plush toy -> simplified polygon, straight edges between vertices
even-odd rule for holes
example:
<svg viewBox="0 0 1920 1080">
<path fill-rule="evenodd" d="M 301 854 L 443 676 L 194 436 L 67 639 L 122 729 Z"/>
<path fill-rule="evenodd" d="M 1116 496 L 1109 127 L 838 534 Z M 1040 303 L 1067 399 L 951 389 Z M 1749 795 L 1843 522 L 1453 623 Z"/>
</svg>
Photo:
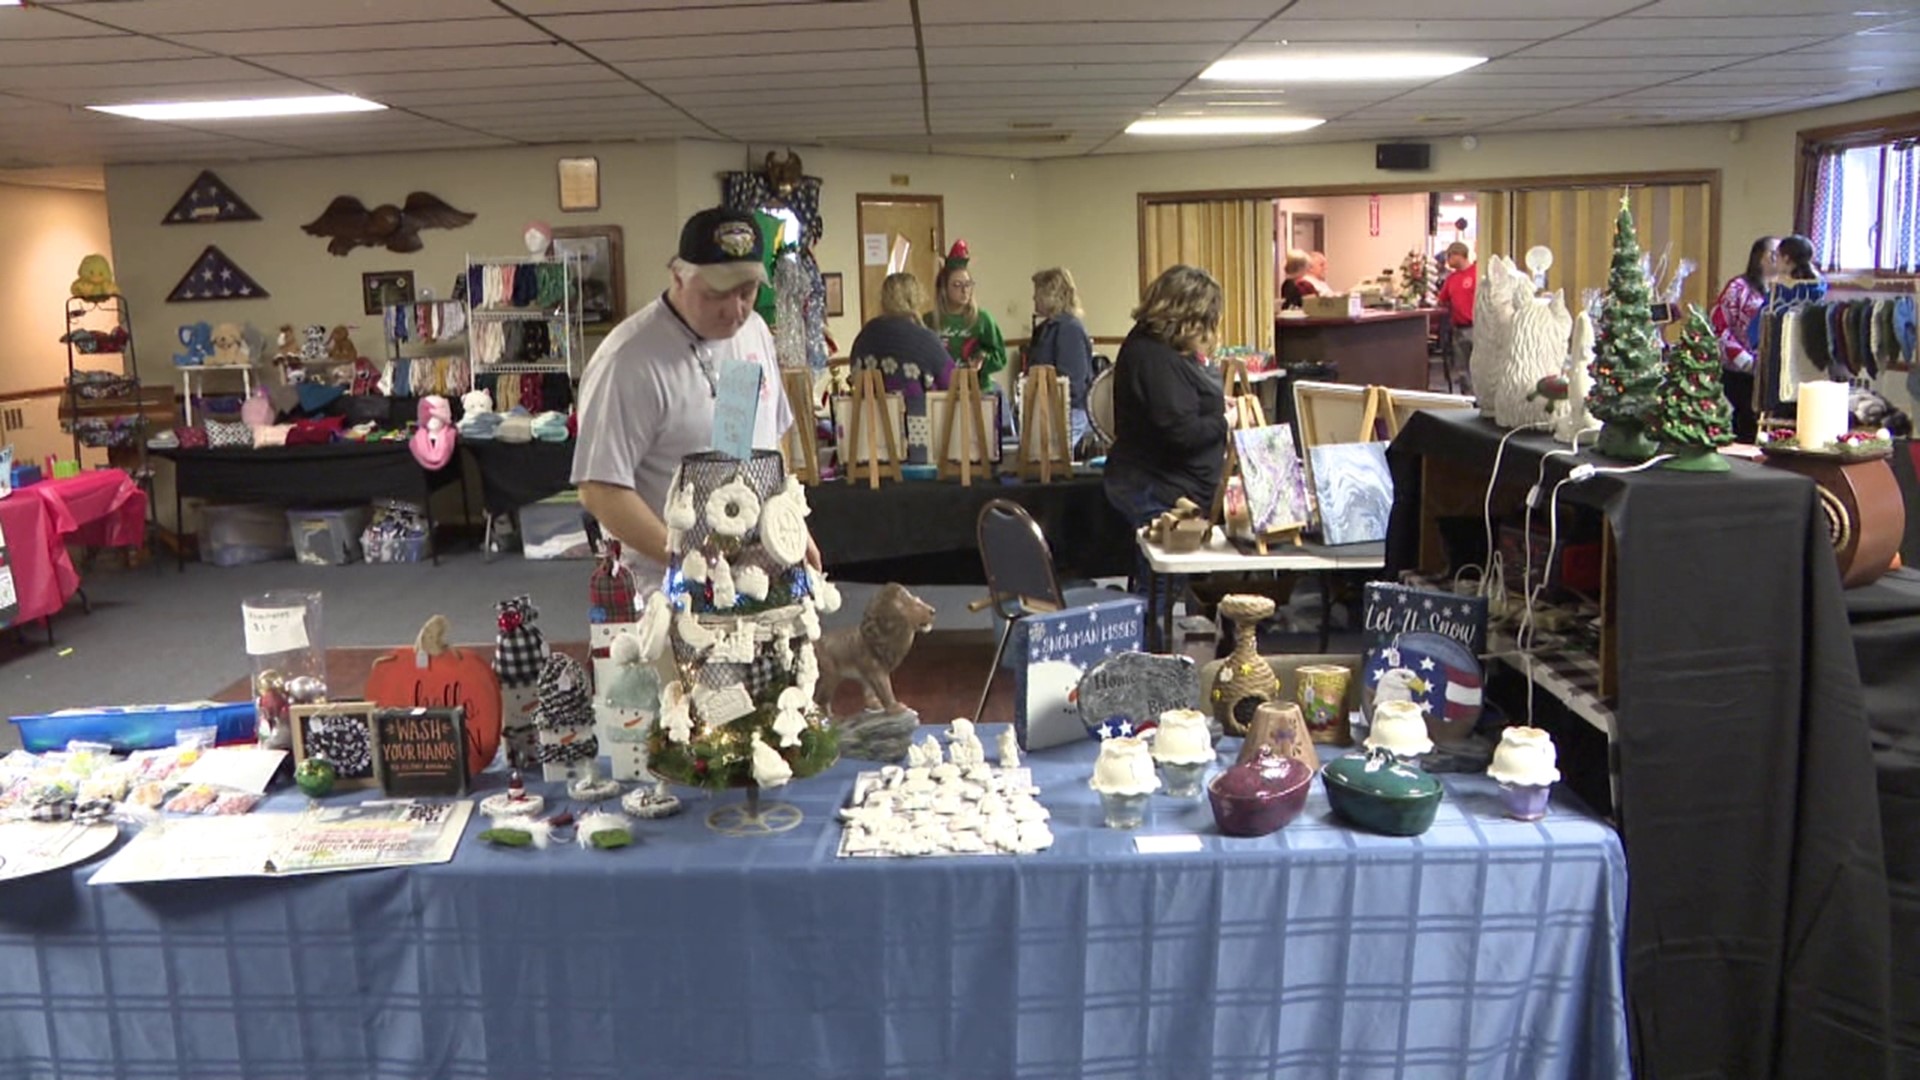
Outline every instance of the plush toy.
<svg viewBox="0 0 1920 1080">
<path fill-rule="evenodd" d="M 326 340 L 326 356 L 330 359 L 342 361 L 350 361 L 358 358 L 359 353 L 350 336 L 350 328 L 344 325 L 337 325 L 332 330 L 330 335 Z"/>
<path fill-rule="evenodd" d="M 178 340 L 187 351 L 183 354 L 174 354 L 173 363 L 178 367 L 203 367 L 213 355 L 213 329 L 206 321 L 193 324 L 181 326 L 178 331 Z"/>
<path fill-rule="evenodd" d="M 277 412 L 269 399 L 267 388 L 263 385 L 256 387 L 254 392 L 243 404 L 240 411 L 241 421 L 251 428 L 258 428 L 272 425 L 277 419 Z"/>
<path fill-rule="evenodd" d="M 452 458 L 457 436 L 451 421 L 450 404 L 443 396 L 429 395 L 420 399 L 418 409 L 419 424 L 409 441 L 411 451 L 420 465 L 427 470 L 438 470 L 445 467 Z"/>
<path fill-rule="evenodd" d="M 227 322 L 214 328 L 211 340 L 213 348 L 210 364 L 214 366 L 227 366 L 242 367 L 250 365 L 252 361 L 251 348 L 241 327 Z"/>
<path fill-rule="evenodd" d="M 326 327 L 321 325 L 310 325 L 305 328 L 300 355 L 302 360 L 309 362 L 319 361 L 327 358 L 327 350 L 328 332 Z"/>
<path fill-rule="evenodd" d="M 292 324 L 283 324 L 279 329 L 276 337 L 274 358 L 275 362 L 297 361 L 302 358 L 297 336 Z"/>
<path fill-rule="evenodd" d="M 116 294 L 118 290 L 111 267 L 105 256 L 98 254 L 92 254 L 85 257 L 79 265 L 77 279 L 72 283 L 70 291 L 74 297 L 90 300 L 101 300 Z"/>
</svg>

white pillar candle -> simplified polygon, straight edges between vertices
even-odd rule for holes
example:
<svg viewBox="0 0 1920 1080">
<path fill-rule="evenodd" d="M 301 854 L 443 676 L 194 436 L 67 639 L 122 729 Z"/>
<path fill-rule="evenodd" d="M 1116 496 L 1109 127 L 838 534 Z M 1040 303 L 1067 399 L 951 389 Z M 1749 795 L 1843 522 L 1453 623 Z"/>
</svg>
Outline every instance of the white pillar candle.
<svg viewBox="0 0 1920 1080">
<path fill-rule="evenodd" d="M 1819 450 L 1834 442 L 1849 430 L 1849 384 L 1841 382 L 1824 380 L 1804 382 L 1799 386 L 1796 428 L 1797 445 L 1803 450 Z"/>
</svg>

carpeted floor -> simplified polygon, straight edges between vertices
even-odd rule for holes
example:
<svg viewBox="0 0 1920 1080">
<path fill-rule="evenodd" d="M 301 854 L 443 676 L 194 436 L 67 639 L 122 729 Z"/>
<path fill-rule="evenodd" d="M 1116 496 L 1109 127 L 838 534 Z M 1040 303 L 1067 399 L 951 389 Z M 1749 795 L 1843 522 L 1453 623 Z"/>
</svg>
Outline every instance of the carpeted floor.
<svg viewBox="0 0 1920 1080">
<path fill-rule="evenodd" d="M 904 703 L 920 712 L 923 723 L 943 725 L 956 716 L 972 716 L 993 653 L 994 639 L 987 631 L 935 631 L 921 637 L 893 676 L 895 695 Z M 327 680 L 334 700 L 351 700 L 360 695 L 375 659 L 392 651 L 386 648 L 353 647 L 328 649 Z M 991 717 L 1011 717 L 1014 699 L 1013 674 L 1004 671 L 995 681 L 985 714 Z M 842 684 L 833 702 L 837 714 L 856 712 L 861 705 L 858 687 L 851 683 Z M 243 677 L 222 687 L 211 696 L 218 701 L 244 701 L 249 695 L 249 680 Z M 565 642 L 553 646 L 585 664 L 589 650 L 585 642 Z M 490 659 L 492 646 L 466 646 Z"/>
</svg>

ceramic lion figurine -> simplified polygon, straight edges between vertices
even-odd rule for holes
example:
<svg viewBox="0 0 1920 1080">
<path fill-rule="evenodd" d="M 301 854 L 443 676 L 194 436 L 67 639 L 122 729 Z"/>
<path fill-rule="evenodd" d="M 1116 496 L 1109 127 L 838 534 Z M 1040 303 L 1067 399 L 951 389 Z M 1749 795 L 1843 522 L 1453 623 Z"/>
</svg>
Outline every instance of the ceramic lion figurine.
<svg viewBox="0 0 1920 1080">
<path fill-rule="evenodd" d="M 892 713 L 903 708 L 892 692 L 891 676 L 907 655 L 917 635 L 932 630 L 936 610 L 895 582 L 884 586 L 869 603 L 859 624 L 830 631 L 820 637 L 815 650 L 820 674 L 815 690 L 815 701 L 823 710 L 828 709 L 835 690 L 843 681 L 854 680 L 862 685 L 866 706 Z"/>
</svg>

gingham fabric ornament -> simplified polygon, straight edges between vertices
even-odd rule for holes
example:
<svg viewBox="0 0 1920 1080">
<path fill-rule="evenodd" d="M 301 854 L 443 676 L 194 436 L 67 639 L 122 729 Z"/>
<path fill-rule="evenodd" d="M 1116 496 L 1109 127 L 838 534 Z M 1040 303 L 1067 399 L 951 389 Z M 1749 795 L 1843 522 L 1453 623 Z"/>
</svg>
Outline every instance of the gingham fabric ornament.
<svg viewBox="0 0 1920 1080">
<path fill-rule="evenodd" d="M 617 540 L 609 540 L 604 551 L 589 580 L 589 623 L 632 623 L 640 617 L 637 599 L 638 590 L 631 569 L 621 559 L 621 546 Z"/>
<path fill-rule="evenodd" d="M 528 596 L 523 595 L 497 603 L 497 625 L 496 646 L 493 667 L 503 686 L 514 687 L 532 685 L 538 681 L 551 654 L 543 633 L 534 625 L 539 615 Z"/>
<path fill-rule="evenodd" d="M 591 763 L 598 755 L 598 743 L 593 730 L 594 721 L 586 674 L 577 661 L 564 654 L 552 654 L 548 659 L 538 679 L 540 701 L 534 718 L 540 741 L 539 755 L 548 780 L 567 779 L 566 771 Z"/>
</svg>

